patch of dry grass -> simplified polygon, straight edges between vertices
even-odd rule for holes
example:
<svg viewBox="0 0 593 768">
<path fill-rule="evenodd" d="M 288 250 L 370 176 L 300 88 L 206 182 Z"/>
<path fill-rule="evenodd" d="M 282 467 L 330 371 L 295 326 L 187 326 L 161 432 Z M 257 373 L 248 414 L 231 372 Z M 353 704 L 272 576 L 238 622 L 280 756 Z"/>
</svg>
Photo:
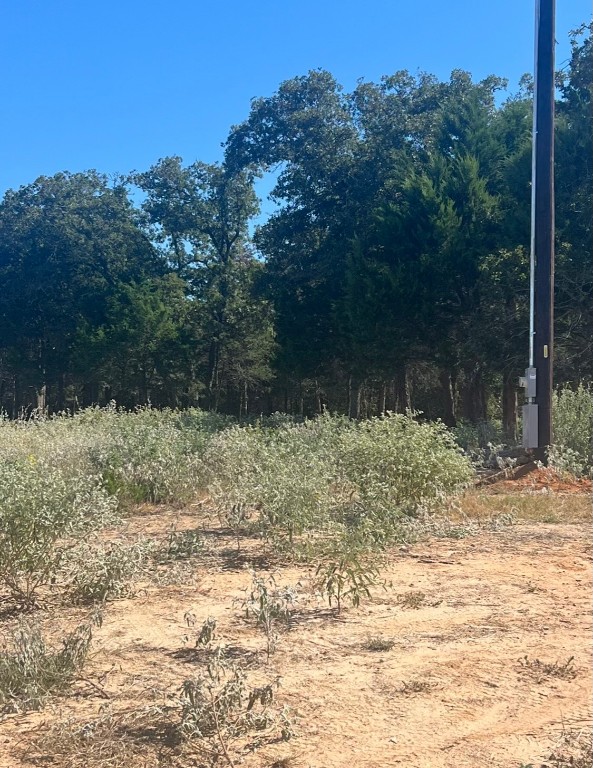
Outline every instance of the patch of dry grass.
<svg viewBox="0 0 593 768">
<path fill-rule="evenodd" d="M 456 501 L 455 507 L 451 513 L 451 520 L 467 518 L 479 522 L 490 521 L 494 515 L 512 515 L 517 522 L 542 523 L 580 523 L 590 521 L 592 514 L 592 500 L 590 496 L 583 494 L 515 493 L 496 493 L 491 490 L 487 492 L 474 490 L 468 492 Z"/>
<path fill-rule="evenodd" d="M 526 656 L 519 660 L 522 671 L 529 672 L 538 684 L 544 682 L 546 678 L 552 677 L 564 680 L 572 680 L 579 674 L 573 664 L 575 656 L 571 656 L 565 663 L 561 664 L 557 661 L 552 663 L 544 662 L 538 659 L 530 659 Z"/>
<path fill-rule="evenodd" d="M 126 768 L 137 765 L 146 768 L 155 768 L 163 764 L 164 754 L 172 755 L 180 747 L 176 724 L 172 723 L 163 711 L 148 708 L 141 711 L 116 714 L 108 713 L 92 720 L 82 721 L 68 720 L 56 723 L 47 730 L 43 729 L 40 734 L 21 755 L 25 763 L 35 765 L 54 764 L 71 768 Z"/>
</svg>

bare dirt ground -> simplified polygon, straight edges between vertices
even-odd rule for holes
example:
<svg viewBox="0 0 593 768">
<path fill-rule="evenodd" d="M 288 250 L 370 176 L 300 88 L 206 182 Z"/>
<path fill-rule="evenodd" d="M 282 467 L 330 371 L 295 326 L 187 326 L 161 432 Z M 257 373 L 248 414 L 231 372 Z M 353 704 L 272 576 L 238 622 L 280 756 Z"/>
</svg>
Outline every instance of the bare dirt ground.
<svg viewBox="0 0 593 768">
<path fill-rule="evenodd" d="M 6 715 L 0 722 L 0 766 L 4 768 L 92 766 L 202 766 L 208 763 L 198 751 L 168 745 L 166 725 L 133 716 L 178 690 L 183 681 L 205 667 L 205 656 L 183 637 L 195 635 L 183 621 L 187 610 L 195 614 L 197 627 L 209 616 L 217 618 L 219 638 L 255 682 L 281 676 L 276 706 L 289 706 L 295 734 L 288 742 L 256 736 L 231 745 L 234 766 L 281 768 L 380 768 L 400 765 L 415 768 L 515 768 L 547 764 L 551 753 L 568 755 L 592 724 L 592 568 L 590 500 L 586 494 L 539 493 L 524 485 L 470 493 L 459 511 L 475 518 L 513 510 L 517 523 L 459 538 L 439 538 L 392 550 L 380 569 L 387 588 L 374 587 L 372 599 L 343 609 L 339 617 L 307 588 L 313 570 L 265 560 L 258 542 L 244 541 L 244 555 L 235 557 L 233 537 L 213 525 L 205 525 L 206 553 L 175 578 L 163 572 L 160 583 L 146 583 L 135 597 L 108 603 L 102 627 L 96 631 L 91 658 L 71 695 L 54 699 L 42 712 Z M 274 575 L 279 585 L 300 584 L 304 598 L 291 629 L 280 634 L 277 650 L 266 663 L 265 636 L 242 616 L 237 600 L 251 584 L 250 566 Z M 180 529 L 195 529 L 202 508 L 196 505 L 178 513 L 164 508 L 145 508 L 129 519 L 121 535 L 163 536 L 174 519 Z M 37 614 L 51 633 L 75 624 L 86 613 L 58 601 Z M 120 741 L 121 751 L 93 742 L 92 723 L 108 717 L 121 719 L 111 738 Z M 78 734 L 89 723 L 88 739 L 48 738 L 58 724 L 72 725 Z M 387 641 L 388 650 L 369 650 L 369 636 Z M 15 619 L 3 618 L 4 629 Z"/>
</svg>

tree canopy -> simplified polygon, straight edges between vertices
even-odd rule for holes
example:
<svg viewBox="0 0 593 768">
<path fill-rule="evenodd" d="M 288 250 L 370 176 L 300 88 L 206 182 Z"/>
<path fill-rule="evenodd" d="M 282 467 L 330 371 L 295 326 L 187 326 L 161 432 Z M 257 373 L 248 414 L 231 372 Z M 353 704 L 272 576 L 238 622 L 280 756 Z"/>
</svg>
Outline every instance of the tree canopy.
<svg viewBox="0 0 593 768">
<path fill-rule="evenodd" d="M 317 70 L 281 83 L 274 95 L 255 99 L 245 121 L 229 130 L 222 163 L 184 162 L 180 157 L 163 157 L 150 168 L 111 181 L 97 171 L 58 174 L 6 193 L 0 205 L 0 405 L 11 414 L 36 405 L 56 410 L 115 400 L 128 407 L 149 402 L 177 407 L 194 404 L 239 415 L 279 410 L 310 414 L 326 407 L 356 416 L 416 407 L 453 425 L 459 416 L 477 421 L 496 414 L 511 434 L 516 422 L 517 380 L 526 363 L 532 95 L 528 77 L 515 95 L 508 96 L 506 81 L 494 75 L 476 83 L 469 73 L 456 69 L 446 82 L 426 73 L 395 72 L 376 83 L 361 82 L 348 94 L 328 71 Z M 573 32 L 571 62 L 558 76 L 556 119 L 556 370 L 560 382 L 593 378 L 592 187 L 593 183 L 592 55 L 590 25 Z M 275 212 L 262 220 L 254 182 L 273 172 Z"/>
</svg>

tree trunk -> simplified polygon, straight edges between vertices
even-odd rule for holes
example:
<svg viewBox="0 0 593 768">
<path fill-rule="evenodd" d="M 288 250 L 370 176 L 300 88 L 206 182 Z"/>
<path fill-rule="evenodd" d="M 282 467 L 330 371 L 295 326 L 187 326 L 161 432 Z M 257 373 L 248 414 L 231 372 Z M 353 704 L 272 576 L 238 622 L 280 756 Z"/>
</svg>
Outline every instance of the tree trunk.
<svg viewBox="0 0 593 768">
<path fill-rule="evenodd" d="M 463 391 L 462 404 L 464 417 L 473 423 L 487 420 L 487 397 L 486 388 L 481 369 L 477 366 L 473 371 L 468 372 Z"/>
<path fill-rule="evenodd" d="M 217 341 L 213 340 L 210 345 L 209 352 L 209 370 L 208 393 L 208 410 L 216 410 L 216 402 L 218 398 L 219 358 L 219 345 Z"/>
<path fill-rule="evenodd" d="M 360 418 L 361 396 L 361 382 L 355 377 L 351 375 L 349 378 L 348 405 L 348 412 L 349 418 L 358 420 Z"/>
<path fill-rule="evenodd" d="M 56 410 L 60 412 L 64 411 L 66 407 L 65 398 L 65 381 L 66 375 L 63 373 L 58 374 L 56 399 Z"/>
<path fill-rule="evenodd" d="M 37 410 L 40 414 L 45 414 L 47 406 L 47 384 L 44 383 L 36 392 L 37 402 L 36 406 Z"/>
<path fill-rule="evenodd" d="M 502 395 L 502 412 L 503 428 L 505 436 L 512 442 L 516 442 L 517 438 L 517 418 L 518 404 L 516 379 L 510 371 L 503 374 Z"/>
<path fill-rule="evenodd" d="M 398 367 L 394 381 L 395 385 L 396 412 L 404 414 L 409 410 L 411 410 L 411 402 L 407 374 L 407 368 L 405 364 Z"/>
<path fill-rule="evenodd" d="M 439 375 L 439 381 L 441 386 L 443 403 L 443 422 L 449 427 L 455 427 L 457 423 L 456 419 L 455 408 L 454 386 L 452 377 L 450 371 L 442 370 Z"/>
<path fill-rule="evenodd" d="M 21 401 L 21 387 L 19 378 L 15 375 L 14 382 L 14 392 L 13 405 L 12 418 L 17 420 L 19 413 Z"/>
<path fill-rule="evenodd" d="M 385 414 L 387 405 L 387 382 L 383 381 L 382 380 L 379 397 L 379 402 L 378 415 L 381 416 Z"/>
<path fill-rule="evenodd" d="M 318 381 L 315 379 L 316 400 L 317 412 L 320 416 L 324 410 L 324 406 L 322 396 L 322 391 Z"/>
</svg>

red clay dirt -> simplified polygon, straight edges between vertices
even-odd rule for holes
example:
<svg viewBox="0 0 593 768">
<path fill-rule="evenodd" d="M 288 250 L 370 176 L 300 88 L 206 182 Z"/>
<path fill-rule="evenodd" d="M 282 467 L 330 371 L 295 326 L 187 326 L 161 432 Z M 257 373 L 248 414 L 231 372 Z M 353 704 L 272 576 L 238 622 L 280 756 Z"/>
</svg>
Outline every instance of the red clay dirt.
<svg viewBox="0 0 593 768">
<path fill-rule="evenodd" d="M 539 467 L 525 475 L 516 479 L 501 480 L 495 484 L 497 491 L 504 492 L 538 492 L 570 494 L 592 494 L 592 482 L 590 478 L 578 478 L 566 473 L 560 472 L 550 467 Z"/>
</svg>

